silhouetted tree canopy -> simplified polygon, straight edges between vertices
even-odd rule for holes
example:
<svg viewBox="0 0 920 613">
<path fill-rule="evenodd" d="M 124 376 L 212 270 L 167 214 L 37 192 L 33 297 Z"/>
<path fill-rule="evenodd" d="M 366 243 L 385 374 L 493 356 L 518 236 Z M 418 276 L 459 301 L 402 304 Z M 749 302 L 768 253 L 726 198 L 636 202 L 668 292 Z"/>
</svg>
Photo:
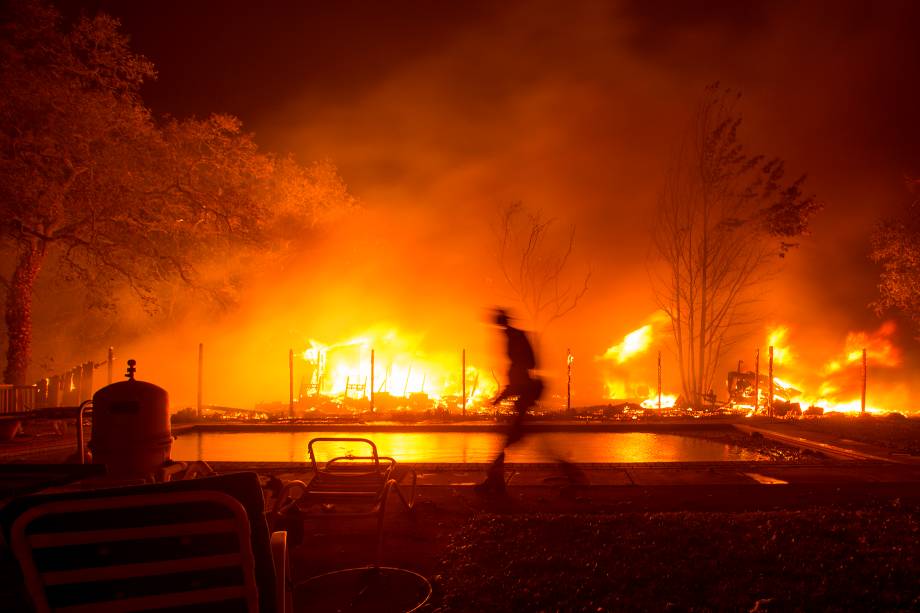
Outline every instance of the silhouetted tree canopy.
<svg viewBox="0 0 920 613">
<path fill-rule="evenodd" d="M 138 93 L 144 80 L 155 78 L 154 66 L 144 57 L 132 52 L 115 19 L 103 14 L 81 17 L 66 25 L 56 10 L 37 0 L 8 2 L 0 27 L 0 210 L 3 219 L 0 240 L 11 261 L 4 280 L 8 345 L 5 381 L 21 384 L 27 381 L 32 333 L 32 304 L 35 282 L 44 267 L 53 267 L 65 277 L 85 286 L 94 306 L 110 306 L 116 289 L 128 286 L 149 310 L 158 308 L 158 287 L 178 280 L 222 301 L 227 297 L 226 279 L 199 275 L 202 265 L 230 257 L 247 247 L 270 246 L 282 248 L 300 240 L 306 231 L 330 212 L 354 205 L 334 167 L 327 162 L 304 167 L 289 159 L 262 153 L 234 116 L 216 115 L 203 119 L 156 121 Z"/>
<path fill-rule="evenodd" d="M 881 222 L 873 233 L 871 259 L 882 266 L 878 288 L 880 297 L 874 305 L 878 311 L 893 309 L 901 311 L 911 320 L 915 327 L 915 334 L 920 338 L 920 197 L 920 179 L 911 179 L 907 184 L 915 196 L 904 208 L 899 216 Z"/>
</svg>

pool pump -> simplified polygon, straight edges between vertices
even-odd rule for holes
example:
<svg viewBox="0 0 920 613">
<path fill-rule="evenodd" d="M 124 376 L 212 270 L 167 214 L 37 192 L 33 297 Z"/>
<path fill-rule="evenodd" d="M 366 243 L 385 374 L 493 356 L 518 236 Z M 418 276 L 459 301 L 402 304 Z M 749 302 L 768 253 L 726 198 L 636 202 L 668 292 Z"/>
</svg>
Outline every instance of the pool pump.
<svg viewBox="0 0 920 613">
<path fill-rule="evenodd" d="M 90 445 L 94 463 L 105 464 L 108 476 L 119 478 L 147 478 L 169 461 L 173 438 L 171 431 L 168 394 L 166 390 L 151 383 L 135 379 L 136 361 L 128 359 L 127 380 L 111 384 L 100 389 L 93 396 L 92 435 Z"/>
</svg>

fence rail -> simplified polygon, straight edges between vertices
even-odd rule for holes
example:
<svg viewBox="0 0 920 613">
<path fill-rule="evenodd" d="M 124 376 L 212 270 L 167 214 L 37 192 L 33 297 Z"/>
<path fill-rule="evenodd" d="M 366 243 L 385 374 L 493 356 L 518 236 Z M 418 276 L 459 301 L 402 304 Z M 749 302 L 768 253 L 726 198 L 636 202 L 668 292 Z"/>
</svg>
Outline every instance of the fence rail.
<svg viewBox="0 0 920 613">
<path fill-rule="evenodd" d="M 90 361 L 82 364 L 64 373 L 40 380 L 36 385 L 37 391 L 36 403 L 38 407 L 47 408 L 66 406 L 77 406 L 83 401 L 91 398 L 94 390 L 94 373 L 97 365 Z"/>
<path fill-rule="evenodd" d="M 19 386 L 7 384 L 0 384 L 0 414 L 6 414 L 34 410 L 37 406 L 37 396 L 38 388 L 36 385 L 26 386 Z"/>
<path fill-rule="evenodd" d="M 97 363 L 89 361 L 60 374 L 39 380 L 36 384 L 27 386 L 0 384 L 0 415 L 12 413 L 22 413 L 39 409 L 65 407 L 75 407 L 87 400 L 91 399 L 96 388 L 113 381 L 114 349 L 110 347 L 106 359 Z M 106 378 L 102 379 L 96 375 L 96 370 L 106 367 Z"/>
</svg>

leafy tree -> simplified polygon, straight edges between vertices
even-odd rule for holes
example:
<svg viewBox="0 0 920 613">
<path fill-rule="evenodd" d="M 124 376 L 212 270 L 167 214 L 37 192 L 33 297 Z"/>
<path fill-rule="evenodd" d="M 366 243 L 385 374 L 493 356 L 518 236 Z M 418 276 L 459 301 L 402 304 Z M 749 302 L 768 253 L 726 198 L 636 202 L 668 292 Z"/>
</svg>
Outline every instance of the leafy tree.
<svg viewBox="0 0 920 613">
<path fill-rule="evenodd" d="M 898 310 L 905 314 L 914 324 L 916 333 L 920 336 L 920 199 L 913 198 L 898 217 L 885 220 L 878 225 L 873 233 L 871 259 L 882 266 L 879 284 L 879 298 L 873 306 L 880 312 L 890 308 Z M 920 179 L 910 179 L 907 184 L 915 196 L 920 193 Z"/>
<path fill-rule="evenodd" d="M 353 204 L 342 182 L 328 164 L 302 168 L 289 158 L 279 159 L 261 152 L 237 119 L 222 114 L 203 119 L 155 121 L 139 96 L 140 84 L 156 75 L 151 62 L 129 50 L 127 37 L 120 33 L 118 21 L 106 15 L 82 17 L 67 27 L 54 9 L 36 0 L 8 3 L 0 33 L 0 144 L 0 240 L 11 257 L 9 276 L 3 283 L 6 295 L 7 362 L 4 377 L 7 382 L 21 384 L 28 380 L 32 335 L 32 305 L 36 279 L 45 265 L 51 265 L 65 278 L 85 286 L 94 306 L 113 306 L 111 297 L 119 287 L 129 287 L 150 311 L 157 308 L 162 287 L 177 280 L 185 286 L 198 288 L 217 298 L 227 295 L 223 282 L 199 274 L 203 263 L 222 261 L 246 248 L 269 244 L 272 231 L 304 228 L 316 221 L 324 210 Z"/>
<path fill-rule="evenodd" d="M 750 308 L 754 299 L 753 290 L 769 278 L 777 262 L 797 243 L 791 242 L 807 232 L 809 219 L 821 208 L 814 197 L 802 195 L 803 177 L 787 182 L 782 160 L 747 153 L 738 136 L 742 119 L 736 108 L 740 96 L 715 84 L 709 87 L 693 119 L 690 131 L 673 159 L 661 193 L 654 232 L 654 252 L 660 264 L 654 286 L 659 304 L 670 319 L 681 375 L 684 398 L 698 407 L 711 386 L 719 361 L 751 320 Z"/>
</svg>

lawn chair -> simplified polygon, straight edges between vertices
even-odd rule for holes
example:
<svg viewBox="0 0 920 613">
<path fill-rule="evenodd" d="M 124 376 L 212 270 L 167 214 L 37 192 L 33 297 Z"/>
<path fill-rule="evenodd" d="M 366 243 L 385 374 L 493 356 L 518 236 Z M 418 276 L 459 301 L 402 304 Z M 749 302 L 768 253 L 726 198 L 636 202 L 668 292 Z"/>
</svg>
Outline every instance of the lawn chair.
<svg viewBox="0 0 920 613">
<path fill-rule="evenodd" d="M 396 474 L 397 464 L 394 458 L 378 455 L 377 447 L 371 440 L 360 438 L 314 438 L 307 444 L 314 475 L 308 484 L 298 480 L 286 483 L 280 491 L 273 506 L 272 518 L 280 524 L 312 518 L 357 517 L 377 517 L 377 537 L 376 562 L 381 560 L 383 542 L 383 524 L 390 492 L 394 490 L 407 512 L 413 517 L 417 478 L 415 471 L 410 467 L 400 475 Z M 368 455 L 357 456 L 351 455 L 333 457 L 321 466 L 317 461 L 315 446 L 322 443 L 357 443 L 368 447 Z M 407 476 L 411 476 L 411 489 L 407 498 L 398 483 Z"/>
<path fill-rule="evenodd" d="M 35 496 L 13 500 L 0 514 L 6 539 L 18 561 L 32 606 L 38 611 L 96 612 L 149 610 L 280 612 L 291 611 L 286 534 L 280 531 L 269 536 L 259 479 L 255 473 L 239 473 L 187 481 Z"/>
</svg>

